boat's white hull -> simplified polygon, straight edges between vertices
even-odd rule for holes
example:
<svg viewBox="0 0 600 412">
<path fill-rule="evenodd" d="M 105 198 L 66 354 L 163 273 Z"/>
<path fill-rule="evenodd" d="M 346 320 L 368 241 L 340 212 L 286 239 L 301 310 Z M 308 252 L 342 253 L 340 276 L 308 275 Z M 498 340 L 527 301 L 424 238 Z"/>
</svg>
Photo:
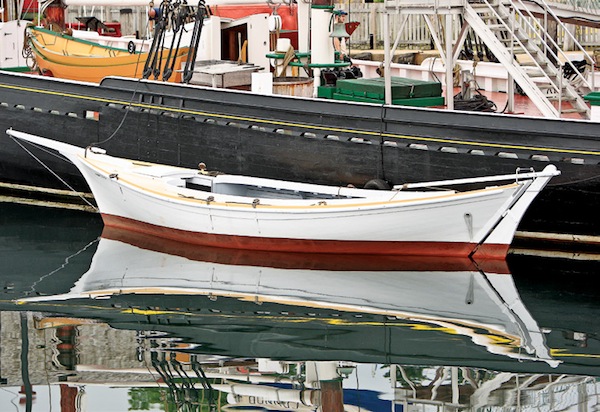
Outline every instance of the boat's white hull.
<svg viewBox="0 0 600 412">
<path fill-rule="evenodd" d="M 140 166 L 134 162 L 78 149 L 75 153 L 64 145 L 57 149 L 67 156 L 81 171 L 93 192 L 106 225 L 123 228 L 185 242 L 209 246 L 285 252 L 467 256 L 477 252 L 480 257 L 505 257 L 519 222 L 529 205 L 551 176 L 467 192 L 413 193 L 390 191 L 369 191 L 288 183 L 287 187 L 318 191 L 329 190 L 336 194 L 348 194 L 353 197 L 338 199 L 288 199 L 256 198 L 232 194 L 194 191 L 168 183 L 170 179 L 175 181 L 190 170 L 177 168 Z M 38 138 L 37 142 L 41 143 L 47 139 Z"/>
<path fill-rule="evenodd" d="M 137 192 L 95 183 L 93 191 L 99 204 L 105 224 L 176 240 L 210 246 L 291 252 L 430 255 L 468 256 L 479 243 L 474 239 L 470 239 L 460 204 L 431 208 L 428 212 L 408 207 L 383 214 L 377 213 L 370 215 L 359 211 L 342 213 L 307 213 L 302 216 L 287 216 L 283 213 L 263 214 L 259 217 L 245 211 L 231 211 L 181 206 L 176 207 L 168 202 L 158 202 Z M 515 231 L 487 248 L 488 254 L 505 256 Z M 507 198 L 497 197 L 486 201 L 486 205 L 496 204 L 501 205 Z M 472 212 L 476 217 L 485 214 L 479 210 Z M 98 191 L 104 192 L 98 197 Z"/>
<path fill-rule="evenodd" d="M 522 187 L 516 186 L 465 196 L 452 195 L 437 202 L 409 202 L 384 208 L 379 207 L 307 208 L 292 211 L 281 209 L 258 212 L 249 205 L 245 207 L 229 207 L 151 195 L 96 173 L 85 164 L 80 162 L 80 168 L 92 188 L 106 225 L 128 229 L 181 241 L 211 246 L 292 252 L 431 255 L 466 256 L 472 253 L 497 219 L 496 214 Z M 491 256 L 505 256 L 514 235 L 520 216 L 513 225 L 496 236 L 497 240 L 480 251 Z M 468 214 L 472 221 L 470 226 Z"/>
</svg>

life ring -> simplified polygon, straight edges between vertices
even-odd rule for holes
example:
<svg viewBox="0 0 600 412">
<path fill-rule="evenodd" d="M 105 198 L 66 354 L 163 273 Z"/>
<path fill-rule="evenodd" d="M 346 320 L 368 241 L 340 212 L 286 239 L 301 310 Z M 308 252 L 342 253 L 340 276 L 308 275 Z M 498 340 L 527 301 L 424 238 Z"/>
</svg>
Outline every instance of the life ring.
<svg viewBox="0 0 600 412">
<path fill-rule="evenodd" d="M 371 179 L 373 180 L 369 180 L 364 186 L 364 189 L 387 190 L 391 189 L 390 185 L 384 180 L 382 179 Z"/>
<path fill-rule="evenodd" d="M 128 52 L 131 54 L 135 53 L 136 49 L 136 46 L 133 41 L 129 41 L 127 47 Z"/>
</svg>

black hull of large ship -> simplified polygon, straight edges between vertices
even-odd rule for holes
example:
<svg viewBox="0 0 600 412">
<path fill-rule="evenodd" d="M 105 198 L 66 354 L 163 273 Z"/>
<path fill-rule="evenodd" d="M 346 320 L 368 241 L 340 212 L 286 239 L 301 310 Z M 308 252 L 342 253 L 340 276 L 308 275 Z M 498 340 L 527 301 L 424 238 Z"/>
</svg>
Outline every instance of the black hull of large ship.
<svg viewBox="0 0 600 412">
<path fill-rule="evenodd" d="M 192 167 L 203 161 L 212 170 L 288 180 L 360 186 L 373 179 L 383 179 L 391 184 L 512 173 L 519 167 L 540 170 L 549 162 L 555 164 L 562 172 L 536 200 L 520 225 L 519 230 L 600 236 L 600 221 L 597 217 L 597 206 L 600 202 L 600 129 L 598 123 L 474 113 L 463 113 L 429 109 L 399 108 L 277 96 L 261 96 L 242 92 L 121 79 L 107 79 L 100 85 L 75 83 L 40 77 L 0 73 L 0 130 L 12 128 L 81 146 L 97 143 L 113 155 L 141 160 Z M 25 150 L 7 137 L 0 147 L 0 182 L 64 189 L 64 185 Z M 61 159 L 34 149 L 33 154 L 76 189 L 86 190 L 85 183 L 75 168 Z"/>
</svg>

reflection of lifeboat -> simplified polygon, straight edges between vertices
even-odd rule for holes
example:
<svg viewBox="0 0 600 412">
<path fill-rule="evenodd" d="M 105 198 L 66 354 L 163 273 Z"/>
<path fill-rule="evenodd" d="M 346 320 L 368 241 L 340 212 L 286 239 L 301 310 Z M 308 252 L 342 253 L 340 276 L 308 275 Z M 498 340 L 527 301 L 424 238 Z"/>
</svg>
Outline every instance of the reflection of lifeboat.
<svg viewBox="0 0 600 412">
<path fill-rule="evenodd" d="M 491 352 L 521 359 L 543 360 L 553 365 L 539 328 L 519 298 L 511 276 L 506 273 L 484 274 L 467 259 L 463 261 L 443 259 L 407 260 L 388 261 L 383 271 L 377 256 L 351 260 L 357 268 L 346 265 L 344 270 L 333 268 L 347 258 L 325 255 L 289 256 L 285 254 L 259 254 L 233 250 L 211 249 L 195 246 L 193 254 L 191 245 L 167 241 L 115 229 L 105 229 L 90 268 L 67 294 L 26 299 L 22 302 L 47 301 L 105 297 L 133 294 L 200 296 L 233 298 L 242 302 L 279 304 L 303 308 L 324 309 L 347 313 L 359 313 L 384 316 L 396 320 L 402 320 L 416 328 L 427 328 L 470 337 L 472 341 Z M 278 261 L 289 264 L 267 266 Z M 374 271 L 369 269 L 369 261 L 373 264 Z"/>
</svg>

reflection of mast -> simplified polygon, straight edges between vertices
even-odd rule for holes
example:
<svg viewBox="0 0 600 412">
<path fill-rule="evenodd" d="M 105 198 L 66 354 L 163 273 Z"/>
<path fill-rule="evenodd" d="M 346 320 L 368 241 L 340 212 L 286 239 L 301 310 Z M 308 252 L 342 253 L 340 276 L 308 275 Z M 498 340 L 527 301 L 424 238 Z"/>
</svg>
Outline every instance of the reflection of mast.
<svg viewBox="0 0 600 412">
<path fill-rule="evenodd" d="M 344 412 L 342 379 L 338 373 L 338 369 L 339 362 L 312 362 L 306 362 L 306 379 L 307 385 L 319 387 L 321 391 L 321 410 L 329 412 Z"/>
<path fill-rule="evenodd" d="M 27 312 L 20 312 L 21 324 L 21 370 L 23 385 L 22 390 L 25 395 L 26 411 L 29 412 L 32 410 L 32 405 L 34 393 L 31 384 L 29 374 L 29 362 L 28 357 L 29 341 Z"/>
<path fill-rule="evenodd" d="M 184 369 L 182 365 L 176 358 L 176 352 L 167 353 L 163 352 L 152 351 L 151 354 L 152 365 L 159 374 L 164 383 L 168 386 L 170 393 L 173 397 L 178 409 L 185 405 L 199 405 L 201 400 L 200 391 L 195 386 L 196 382 L 200 382 L 204 390 L 208 390 L 208 403 L 211 411 L 216 410 L 215 393 L 211 384 L 208 380 L 200 364 L 197 360 L 195 356 L 191 356 L 191 366 L 196 375 L 194 378 L 190 377 Z"/>
<path fill-rule="evenodd" d="M 56 330 L 56 336 L 59 342 L 56 346 L 58 353 L 57 359 L 61 365 L 65 367 L 66 370 L 75 370 L 77 360 L 75 347 L 76 333 L 76 328 L 72 325 L 68 325 L 66 326 L 59 326 Z"/>
<path fill-rule="evenodd" d="M 85 393 L 83 388 L 80 386 L 72 386 L 68 384 L 62 383 L 60 385 L 60 412 L 76 412 L 82 410 L 82 400 Z"/>
</svg>

